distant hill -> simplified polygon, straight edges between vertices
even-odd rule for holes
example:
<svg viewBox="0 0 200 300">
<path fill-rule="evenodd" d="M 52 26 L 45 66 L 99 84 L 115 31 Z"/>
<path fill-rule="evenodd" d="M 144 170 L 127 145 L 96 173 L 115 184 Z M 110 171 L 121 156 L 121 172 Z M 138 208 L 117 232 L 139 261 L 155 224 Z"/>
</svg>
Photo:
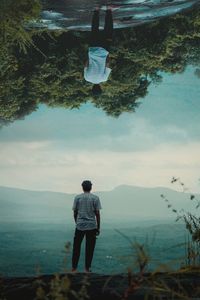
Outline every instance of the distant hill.
<svg viewBox="0 0 200 300">
<path fill-rule="evenodd" d="M 173 204 L 174 208 L 180 209 L 183 208 L 191 211 L 192 205 L 191 201 L 187 193 L 178 192 L 174 190 L 167 188 L 162 187 L 152 188 L 137 187 L 133 186 L 122 185 L 117 187 L 113 190 L 108 192 L 102 192 L 96 193 L 101 197 L 103 204 L 105 217 L 107 218 L 110 214 L 111 218 L 122 220 L 124 218 L 135 220 L 146 220 L 150 219 L 161 220 L 166 220 L 170 218 L 174 218 L 175 216 L 167 207 L 166 202 L 159 195 L 164 194 L 167 198 Z"/>
<path fill-rule="evenodd" d="M 69 210 L 71 214 L 72 212 L 71 208 L 74 195 L 61 193 L 43 191 L 32 191 L 13 188 L 0 187 L 0 220 L 8 222 L 29 222 L 42 222 L 55 223 L 64 221 L 69 215 Z"/>
<path fill-rule="evenodd" d="M 153 220 L 165 221 L 176 217 L 167 207 L 167 205 L 160 196 L 162 194 L 166 195 L 169 200 L 173 203 L 174 207 L 179 209 L 183 208 L 190 211 L 192 204 L 189 199 L 189 195 L 166 188 L 147 188 L 122 185 L 110 191 L 99 192 L 95 193 L 100 197 L 103 209 L 102 214 L 104 221 L 110 223 L 114 222 L 123 223 L 127 221 L 138 222 Z M 66 222 L 70 224 L 73 223 L 72 210 L 73 199 L 75 195 L 55 192 L 41 191 L 33 191 L 4 187 L 0 187 L 0 222 L 32 222 L 59 223 Z"/>
</svg>

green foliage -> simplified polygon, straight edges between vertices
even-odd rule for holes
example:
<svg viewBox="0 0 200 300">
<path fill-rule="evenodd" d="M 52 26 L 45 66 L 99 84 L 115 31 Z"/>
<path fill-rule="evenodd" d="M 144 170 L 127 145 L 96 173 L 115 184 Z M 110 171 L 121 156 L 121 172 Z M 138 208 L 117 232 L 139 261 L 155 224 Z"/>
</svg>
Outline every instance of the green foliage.
<svg viewBox="0 0 200 300">
<path fill-rule="evenodd" d="M 17 0 L 19 1 L 11 0 L 1 0 L 0 5 L 0 40 L 1 44 L 17 45 L 21 50 L 26 51 L 26 47 L 32 45 L 32 32 L 25 30 L 25 26 L 28 21 L 38 18 L 41 8 L 39 0 Z"/>
<path fill-rule="evenodd" d="M 24 74 L 19 74 L 19 61 L 16 54 L 15 49 L 18 49 L 26 53 L 27 47 L 34 46 L 32 39 L 33 33 L 25 29 L 26 22 L 27 22 L 38 17 L 40 12 L 40 0 L 20 0 L 16 1 L 12 0 L 1 0 L 0 5 L 0 125 L 21 118 L 36 109 L 37 106 L 35 101 L 30 101 L 25 97 L 26 83 Z"/>
<path fill-rule="evenodd" d="M 1 34 L 0 61 L 0 120 L 4 123 L 23 117 L 38 107 L 40 102 L 52 107 L 57 106 L 69 109 L 78 108 L 89 100 L 97 107 L 102 109 L 111 116 L 117 117 L 124 112 L 134 112 L 139 105 L 139 101 L 147 95 L 150 83 L 159 84 L 162 80 L 162 72 L 174 73 L 183 72 L 188 64 L 192 64 L 198 67 L 200 63 L 200 11 L 199 7 L 186 13 L 162 19 L 156 22 L 132 28 L 115 31 L 114 41 L 110 51 L 111 65 L 112 71 L 109 80 L 101 86 L 103 91 L 102 96 L 94 97 L 91 92 L 92 86 L 83 79 L 83 69 L 87 56 L 89 33 L 81 32 L 54 32 L 50 35 L 46 32 L 38 32 L 25 29 L 24 23 L 37 17 L 40 9 L 39 2 L 30 0 L 11 1 L 5 2 L 5 0 L 1 3 L 5 13 L 1 23 Z"/>
<path fill-rule="evenodd" d="M 161 194 L 161 198 L 167 203 L 167 207 L 176 215 L 176 221 L 180 220 L 184 222 L 185 226 L 186 229 L 189 235 L 188 234 L 188 239 L 185 243 L 186 256 L 185 259 L 185 266 L 193 267 L 196 266 L 200 267 L 200 218 L 198 212 L 198 210 L 200 206 L 200 200 L 196 198 L 195 194 L 189 193 L 189 200 L 193 203 L 196 213 L 188 211 L 183 210 L 185 209 L 180 209 L 174 208 L 173 204 L 169 201 L 165 195 Z M 183 192 L 189 192 L 188 188 L 185 185 L 182 181 L 178 178 L 173 177 L 171 181 L 172 184 L 179 184 L 181 187 Z"/>
</svg>

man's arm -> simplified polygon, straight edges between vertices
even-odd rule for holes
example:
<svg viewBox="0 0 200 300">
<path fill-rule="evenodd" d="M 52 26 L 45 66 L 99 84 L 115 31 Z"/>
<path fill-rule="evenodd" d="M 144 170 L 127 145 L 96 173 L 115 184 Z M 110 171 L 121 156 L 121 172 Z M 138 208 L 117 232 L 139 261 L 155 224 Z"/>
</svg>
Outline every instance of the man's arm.
<svg viewBox="0 0 200 300">
<path fill-rule="evenodd" d="M 99 235 L 100 232 L 100 211 L 98 210 L 96 210 L 95 213 L 97 224 L 97 229 Z"/>
<path fill-rule="evenodd" d="M 88 59 L 85 63 L 85 68 L 87 68 L 89 64 L 89 60 Z"/>
<path fill-rule="evenodd" d="M 74 218 L 75 224 L 77 222 L 78 210 L 74 210 Z"/>
<path fill-rule="evenodd" d="M 109 67 L 110 59 L 109 54 L 106 59 L 106 67 Z"/>
</svg>

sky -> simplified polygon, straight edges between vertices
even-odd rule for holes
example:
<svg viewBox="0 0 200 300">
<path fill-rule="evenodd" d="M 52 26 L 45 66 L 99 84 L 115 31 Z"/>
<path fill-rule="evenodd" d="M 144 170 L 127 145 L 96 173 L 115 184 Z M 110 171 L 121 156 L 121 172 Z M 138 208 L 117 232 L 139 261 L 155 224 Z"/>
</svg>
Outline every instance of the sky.
<svg viewBox="0 0 200 300">
<path fill-rule="evenodd" d="M 124 113 L 118 118 L 109 117 L 100 109 L 95 108 L 89 101 L 78 110 L 66 110 L 62 108 L 49 108 L 44 105 L 40 105 L 37 111 L 28 116 L 23 120 L 16 121 L 0 130 L 0 185 L 4 186 L 21 188 L 31 190 L 45 190 L 72 193 L 78 193 L 81 189 L 80 184 L 85 178 L 93 181 L 93 191 L 99 191 L 110 190 L 121 184 L 149 187 L 161 186 L 175 188 L 170 182 L 173 176 L 179 177 L 192 192 L 200 193 L 200 121 L 200 80 L 195 76 L 193 67 L 188 67 L 184 74 L 163 74 L 163 82 L 158 85 L 151 85 L 148 94 L 141 102 L 135 113 Z"/>
</svg>

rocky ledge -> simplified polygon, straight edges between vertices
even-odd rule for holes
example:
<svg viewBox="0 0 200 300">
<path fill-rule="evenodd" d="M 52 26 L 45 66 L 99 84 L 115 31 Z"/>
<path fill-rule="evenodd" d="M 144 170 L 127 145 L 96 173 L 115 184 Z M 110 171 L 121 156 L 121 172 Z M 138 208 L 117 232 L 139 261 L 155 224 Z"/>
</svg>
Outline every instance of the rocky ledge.
<svg viewBox="0 0 200 300">
<path fill-rule="evenodd" d="M 71 273 L 51 275 L 44 275 L 39 277 L 1 278 L 0 299 L 13 300 L 17 299 L 22 300 L 33 300 L 51 299 L 68 300 L 81 299 L 100 300 L 109 299 L 107 300 L 130 299 L 138 300 L 145 299 L 191 299 L 200 300 L 200 271 L 193 272 L 161 273 L 149 274 L 151 273 L 136 275 L 131 273 L 114 275 L 103 275 L 91 273 L 90 274 L 80 273 L 73 274 Z"/>
</svg>

